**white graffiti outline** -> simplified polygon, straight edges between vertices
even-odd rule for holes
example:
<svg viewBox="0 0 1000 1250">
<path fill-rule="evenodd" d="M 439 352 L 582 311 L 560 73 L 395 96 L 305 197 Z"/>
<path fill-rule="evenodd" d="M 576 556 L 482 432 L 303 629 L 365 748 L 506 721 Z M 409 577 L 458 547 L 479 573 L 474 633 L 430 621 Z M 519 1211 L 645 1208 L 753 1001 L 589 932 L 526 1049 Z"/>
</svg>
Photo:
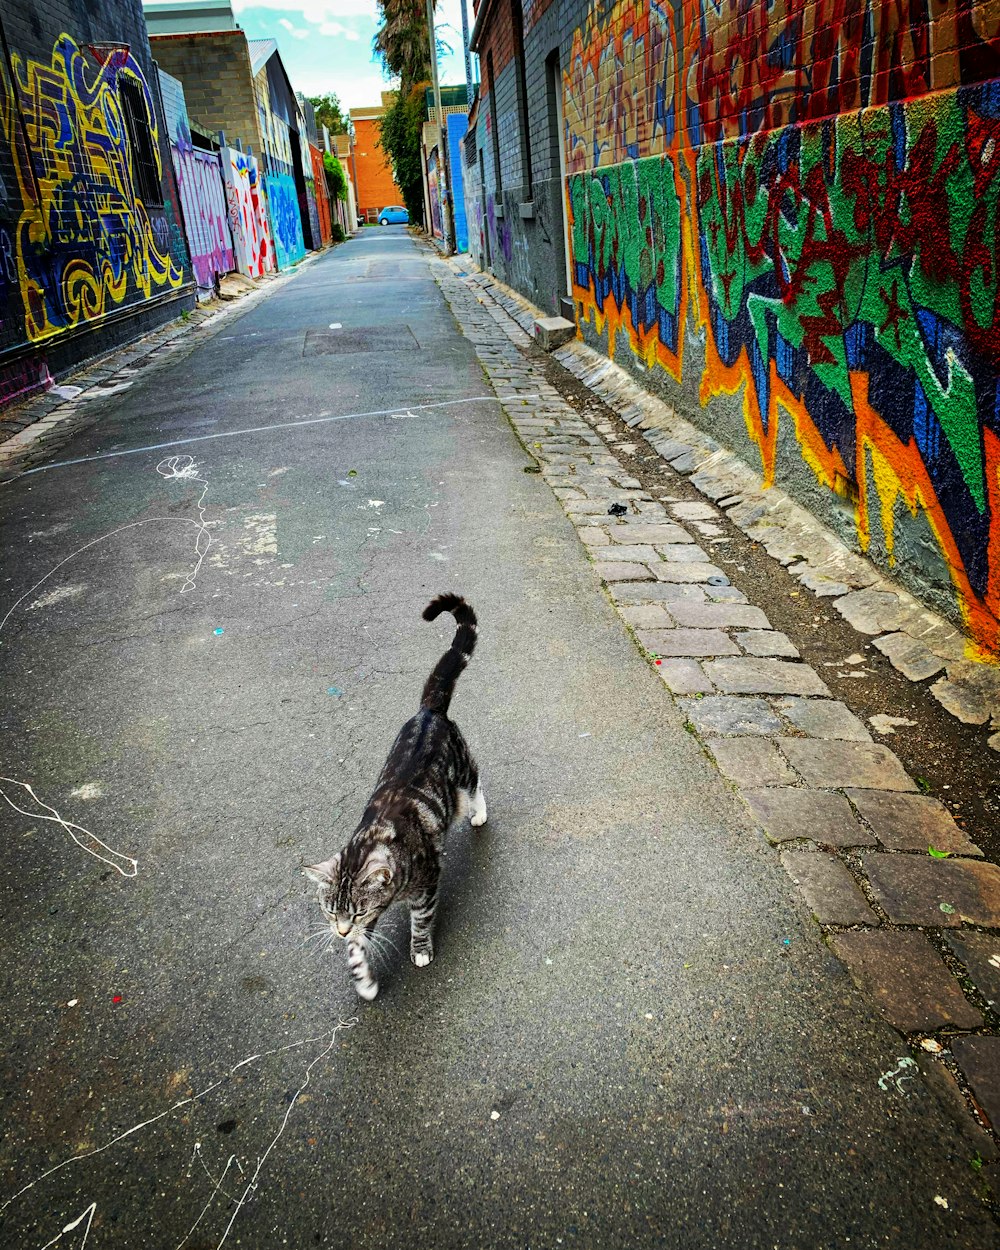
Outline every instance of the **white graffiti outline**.
<svg viewBox="0 0 1000 1250">
<path fill-rule="evenodd" d="M 211 545 L 211 539 L 205 518 L 205 500 L 209 486 L 191 455 L 166 457 L 156 465 L 156 472 L 166 480 L 191 481 L 202 484 L 203 489 L 196 503 L 199 518 L 158 517 L 148 518 L 118 527 L 86 543 L 61 560 L 13 603 L 0 622 L 0 635 L 15 611 L 61 568 L 86 551 L 125 531 L 151 524 L 177 524 L 194 526 L 197 530 L 195 545 L 196 564 L 186 578 L 180 593 L 184 594 L 194 589 L 202 563 Z M 12 809 L 32 819 L 48 821 L 59 825 L 80 848 L 126 877 L 136 877 L 138 870 L 138 859 L 117 852 L 91 831 L 62 817 L 57 810 L 38 796 L 28 782 L 0 775 L 0 795 Z M 19 787 L 49 814 L 27 811 L 14 802 L 2 787 L 3 783 Z M 83 835 L 113 858 L 108 858 L 82 841 L 78 834 Z"/>
<path fill-rule="evenodd" d="M 72 1232 L 87 1218 L 87 1224 L 78 1250 L 84 1250 L 88 1239 L 93 1221 L 96 1213 L 97 1205 L 96 1201 L 88 1206 L 76 1219 L 65 1225 L 57 1236 L 43 1245 L 42 1250 L 48 1250 L 59 1242 L 65 1234 Z"/>
<path fill-rule="evenodd" d="M 909 1056 L 898 1057 L 896 1067 L 882 1074 L 877 1082 L 882 1091 L 889 1092 L 890 1084 L 894 1086 L 897 1092 L 907 1097 L 908 1093 L 903 1087 L 904 1083 L 915 1080 L 919 1075 L 919 1068 L 916 1062 Z"/>
<path fill-rule="evenodd" d="M 278 1130 L 259 1159 L 250 1181 L 236 1201 L 237 1206 L 217 1246 L 218 1250 L 228 1238 L 239 1212 L 258 1187 L 257 1181 L 264 1164 L 285 1131 L 292 1112 L 300 1096 L 309 1083 L 313 1068 L 331 1052 L 340 1031 L 352 1029 L 360 1022 L 358 1016 L 338 1022 L 329 1036 L 315 1036 L 250 1055 L 229 1068 L 224 1074 L 201 1090 L 178 1101 L 157 1114 L 121 1132 L 103 1145 L 70 1156 L 21 1187 L 0 1205 L 0 1214 L 25 1194 L 70 1165 L 103 1153 L 139 1132 L 213 1092 L 244 1067 L 261 1060 L 315 1043 L 326 1041 L 323 1050 L 312 1059 L 306 1068 L 304 1078 L 287 1108 Z M 226 1174 L 225 1170 L 209 1202 L 214 1199 Z M 208 1205 L 180 1245 L 189 1238 Z"/>
</svg>

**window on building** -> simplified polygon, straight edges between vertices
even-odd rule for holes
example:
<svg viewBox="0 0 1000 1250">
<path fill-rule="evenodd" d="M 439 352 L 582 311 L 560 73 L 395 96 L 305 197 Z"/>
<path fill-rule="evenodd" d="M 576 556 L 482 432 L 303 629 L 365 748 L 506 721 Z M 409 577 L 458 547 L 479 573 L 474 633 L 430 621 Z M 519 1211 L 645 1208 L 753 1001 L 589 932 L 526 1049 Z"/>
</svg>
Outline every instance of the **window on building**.
<svg viewBox="0 0 1000 1250">
<path fill-rule="evenodd" d="M 533 178 L 526 79 L 522 0 L 512 0 L 511 8 L 514 31 L 518 117 L 518 121 L 522 167 L 522 182 L 523 192 L 526 200 L 531 200 L 533 195 Z"/>
<path fill-rule="evenodd" d="M 495 190 L 498 195 L 502 190 L 502 176 L 498 128 L 499 113 L 497 103 L 494 74 L 494 67 L 492 49 L 487 54 L 487 78 L 492 126 L 492 139 L 494 162 Z"/>
<path fill-rule="evenodd" d="M 129 74 L 120 74 L 118 81 L 119 97 L 131 146 L 134 186 L 137 196 L 147 208 L 162 208 L 164 203 L 156 150 L 150 127 L 145 93 L 140 82 Z"/>
</svg>

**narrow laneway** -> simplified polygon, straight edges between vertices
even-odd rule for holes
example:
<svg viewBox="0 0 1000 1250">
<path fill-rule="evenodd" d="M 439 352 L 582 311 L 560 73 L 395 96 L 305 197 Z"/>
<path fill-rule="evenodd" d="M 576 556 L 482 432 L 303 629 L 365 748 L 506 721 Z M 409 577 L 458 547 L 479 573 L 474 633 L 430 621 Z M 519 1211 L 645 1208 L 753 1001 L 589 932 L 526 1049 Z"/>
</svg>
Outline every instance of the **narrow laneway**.
<svg viewBox="0 0 1000 1250">
<path fill-rule="evenodd" d="M 100 419 L 44 468 L 0 488 L 3 550 L 2 839 L 4 1126 L 0 1243 L 42 1247 L 74 1220 L 88 1247 L 586 1247 L 785 1248 L 993 1246 L 965 1144 L 924 1085 L 906 1080 L 898 1044 L 820 942 L 779 864 L 614 615 L 570 523 L 528 462 L 432 275 L 429 256 L 402 229 L 366 230 L 205 340 L 182 361 L 102 401 Z M 464 593 L 480 616 L 480 645 L 451 708 L 482 763 L 491 819 L 483 831 L 457 830 L 450 847 L 434 965 L 418 972 L 407 960 L 402 914 L 386 927 L 402 954 L 382 957 L 381 994 L 372 1006 L 356 999 L 339 950 L 322 953 L 318 909 L 299 867 L 337 849 L 351 831 L 388 747 L 451 631 L 447 617 L 428 627 L 419 611 L 444 588 Z"/>
</svg>

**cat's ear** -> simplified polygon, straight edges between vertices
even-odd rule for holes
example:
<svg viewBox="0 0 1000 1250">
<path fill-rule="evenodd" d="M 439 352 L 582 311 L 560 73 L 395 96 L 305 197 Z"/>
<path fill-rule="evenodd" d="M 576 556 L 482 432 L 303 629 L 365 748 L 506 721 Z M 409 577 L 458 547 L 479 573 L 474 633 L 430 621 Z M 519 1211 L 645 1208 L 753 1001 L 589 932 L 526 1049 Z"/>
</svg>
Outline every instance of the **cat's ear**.
<svg viewBox="0 0 1000 1250">
<path fill-rule="evenodd" d="M 367 861 L 363 874 L 358 881 L 359 887 L 369 887 L 382 888 L 388 885 L 392 879 L 392 871 L 390 863 L 382 855 L 376 856 L 372 855 Z"/>
<path fill-rule="evenodd" d="M 304 866 L 303 870 L 305 875 L 313 882 L 321 886 L 334 886 L 339 879 L 341 855 L 338 853 L 330 859 L 319 864 L 310 866 Z"/>
</svg>

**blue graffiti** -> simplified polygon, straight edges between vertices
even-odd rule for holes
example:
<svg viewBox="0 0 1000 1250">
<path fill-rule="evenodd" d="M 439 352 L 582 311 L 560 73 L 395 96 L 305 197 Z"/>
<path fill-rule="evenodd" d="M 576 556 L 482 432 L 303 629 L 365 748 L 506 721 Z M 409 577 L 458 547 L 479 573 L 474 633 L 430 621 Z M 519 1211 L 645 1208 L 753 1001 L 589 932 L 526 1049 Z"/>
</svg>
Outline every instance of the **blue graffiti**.
<svg viewBox="0 0 1000 1250">
<path fill-rule="evenodd" d="M 286 268 L 301 259 L 305 254 L 305 245 L 295 183 L 291 175 L 267 175 L 265 180 L 272 231 L 279 268 Z"/>
</svg>

